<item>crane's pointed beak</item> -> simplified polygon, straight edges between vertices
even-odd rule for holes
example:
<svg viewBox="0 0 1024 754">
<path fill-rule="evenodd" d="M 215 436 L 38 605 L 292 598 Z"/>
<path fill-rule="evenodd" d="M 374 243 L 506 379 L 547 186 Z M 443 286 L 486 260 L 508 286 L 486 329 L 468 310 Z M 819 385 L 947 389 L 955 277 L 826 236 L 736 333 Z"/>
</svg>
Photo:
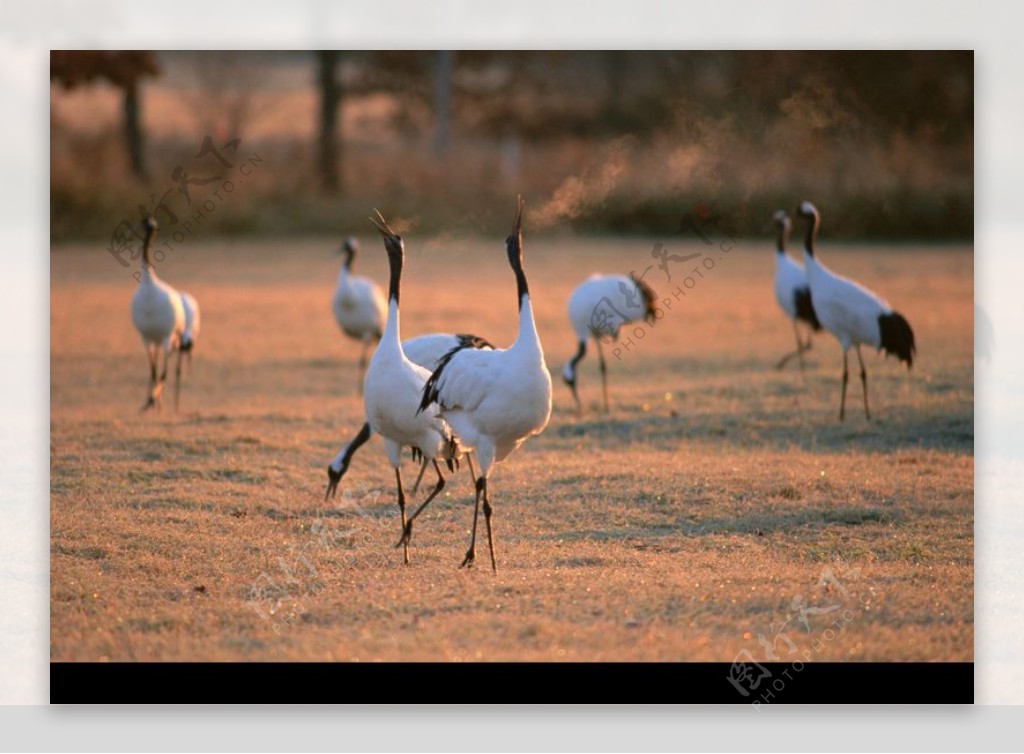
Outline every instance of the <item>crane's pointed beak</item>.
<svg viewBox="0 0 1024 754">
<path fill-rule="evenodd" d="M 369 219 L 376 229 L 385 237 L 389 235 L 389 229 L 386 222 L 379 210 L 375 209 L 374 211 L 378 218 L 370 217 Z"/>
<path fill-rule="evenodd" d="M 327 470 L 328 478 L 328 483 L 324 500 L 325 502 L 330 498 L 334 497 L 339 483 L 346 470 L 344 467 L 341 471 L 336 471 L 329 465 Z"/>
<path fill-rule="evenodd" d="M 512 235 L 517 237 L 521 235 L 521 229 L 522 217 L 524 206 L 524 202 L 520 194 L 517 198 L 517 213 L 515 217 L 514 225 L 511 236 Z"/>
</svg>

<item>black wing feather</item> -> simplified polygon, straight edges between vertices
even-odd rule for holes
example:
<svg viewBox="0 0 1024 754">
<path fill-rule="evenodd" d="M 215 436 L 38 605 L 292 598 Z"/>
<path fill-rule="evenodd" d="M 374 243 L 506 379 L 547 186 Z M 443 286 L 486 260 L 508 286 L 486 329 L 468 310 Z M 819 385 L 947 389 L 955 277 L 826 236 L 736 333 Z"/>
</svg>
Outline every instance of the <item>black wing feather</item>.
<svg viewBox="0 0 1024 754">
<path fill-rule="evenodd" d="M 912 367 L 913 359 L 916 352 L 916 347 L 914 334 L 908 321 L 900 314 L 895 311 L 878 317 L 881 344 L 880 349 L 897 357 L 899 361 L 906 361 L 908 369 Z"/>
<path fill-rule="evenodd" d="M 823 327 L 818 319 L 813 306 L 810 289 L 809 287 L 802 287 L 794 289 L 794 300 L 797 318 L 806 322 L 811 326 L 813 331 L 820 331 Z"/>
<path fill-rule="evenodd" d="M 442 356 L 438 361 L 434 370 L 424 385 L 421 402 L 416 414 L 422 413 L 431 403 L 437 402 L 438 394 L 438 382 L 444 370 L 455 354 L 463 350 L 472 349 L 494 348 L 489 342 L 478 336 L 467 334 L 458 334 L 460 343 Z"/>
</svg>

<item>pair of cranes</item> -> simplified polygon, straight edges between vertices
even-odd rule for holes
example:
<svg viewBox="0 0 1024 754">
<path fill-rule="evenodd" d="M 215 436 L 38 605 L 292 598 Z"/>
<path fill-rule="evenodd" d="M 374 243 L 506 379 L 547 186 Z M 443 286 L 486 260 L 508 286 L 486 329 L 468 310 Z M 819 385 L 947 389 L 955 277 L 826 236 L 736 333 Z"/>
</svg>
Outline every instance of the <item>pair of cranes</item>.
<svg viewBox="0 0 1024 754">
<path fill-rule="evenodd" d="M 383 237 L 390 271 L 386 321 L 382 331 L 372 322 L 384 296 L 373 293 L 373 282 L 352 276 L 351 261 L 356 251 L 351 239 L 344 246 L 346 257 L 333 303 L 335 312 L 351 315 L 338 321 L 344 331 L 367 345 L 379 331 L 378 341 L 362 382 L 366 422 L 358 435 L 337 456 L 328 467 L 328 496 L 333 494 L 355 450 L 375 432 L 381 436 L 395 477 L 402 532 L 396 547 L 403 547 L 403 562 L 409 564 L 409 548 L 414 521 L 446 485 L 441 461 L 453 472 L 458 461 L 470 450 L 478 457 L 479 473 L 468 462 L 474 478 L 475 504 L 471 540 L 461 566 L 474 564 L 477 527 L 482 503 L 492 570 L 496 568 L 488 479 L 495 466 L 515 451 L 526 439 L 545 430 L 551 411 L 551 382 L 534 318 L 523 261 L 522 222 L 523 203 L 520 197 L 512 232 L 505 241 L 507 259 L 516 279 L 519 328 L 516 339 L 508 349 L 498 349 L 476 335 L 433 334 L 402 343 L 400 332 L 400 291 L 405 254 L 403 238 L 394 232 L 379 211 L 371 221 Z M 437 483 L 421 504 L 407 517 L 405 493 L 400 469 L 403 449 L 409 446 L 422 461 L 421 474 L 431 464 L 437 475 Z M 362 333 L 353 334 L 356 321 L 371 323 Z"/>
<path fill-rule="evenodd" d="M 861 352 L 861 345 L 868 345 L 895 357 L 911 369 L 916 351 L 915 337 L 909 322 L 883 299 L 860 284 L 833 272 L 819 261 L 814 250 L 821 219 L 819 210 L 811 202 L 803 201 L 795 212 L 807 225 L 803 252 L 804 265 L 800 266 L 786 254 L 785 246 L 791 229 L 791 222 L 786 212 L 780 209 L 774 216 L 777 227 L 775 290 L 776 299 L 783 312 L 792 320 L 797 349 L 784 357 L 777 366 L 781 367 L 795 355 L 803 368 L 803 353 L 811 348 L 810 333 L 805 344 L 801 339 L 797 322 L 802 322 L 813 332 L 824 328 L 838 340 L 843 356 L 839 421 L 845 418 L 845 402 L 848 380 L 848 354 L 851 347 L 855 350 L 860 368 L 865 416 L 870 419 L 866 369 Z"/>
</svg>

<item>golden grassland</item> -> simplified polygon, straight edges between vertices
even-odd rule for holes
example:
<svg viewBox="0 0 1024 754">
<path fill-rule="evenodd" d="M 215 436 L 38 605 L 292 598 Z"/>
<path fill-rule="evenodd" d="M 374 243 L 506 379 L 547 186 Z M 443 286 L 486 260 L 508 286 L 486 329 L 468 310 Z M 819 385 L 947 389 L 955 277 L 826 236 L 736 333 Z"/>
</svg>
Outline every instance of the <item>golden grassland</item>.
<svg viewBox="0 0 1024 754">
<path fill-rule="evenodd" d="M 193 293 L 203 305 L 204 327 L 176 414 L 168 390 L 163 413 L 140 415 L 148 378 L 145 356 L 128 316 L 135 280 L 99 246 L 56 246 L 51 255 L 51 658 L 57 660 L 732 660 L 743 649 L 764 660 L 758 634 L 774 639 L 779 657 L 843 660 L 969 660 L 973 658 L 973 254 L 965 246 L 821 246 L 822 261 L 884 294 L 915 326 L 920 354 L 912 372 L 866 351 L 875 419 L 865 422 L 856 373 L 851 381 L 846 423 L 837 422 L 840 354 L 830 335 L 816 337 L 804 381 L 793 363 L 781 373 L 772 366 L 792 345 L 792 330 L 773 302 L 771 243 L 742 239 L 730 253 L 676 243 L 669 251 L 708 251 L 716 262 L 621 359 L 609 354 L 613 411 L 602 414 L 596 358 L 583 361 L 579 386 L 588 410 L 579 417 L 558 374 L 575 347 L 564 309 L 570 289 L 590 272 L 644 270 L 654 239 L 530 238 L 527 217 L 526 262 L 539 328 L 555 383 L 552 421 L 491 476 L 499 571 L 491 575 L 483 545 L 473 570 L 459 570 L 472 518 L 472 487 L 463 469 L 418 522 L 408 568 L 401 565 L 392 472 L 376 438 L 356 456 L 337 500 L 323 503 L 327 463 L 362 423 L 354 343 L 341 337 L 328 307 L 338 267 L 337 239 L 216 242 L 195 238 L 170 251 L 158 271 L 171 283 Z M 515 337 L 515 295 L 500 239 L 420 240 L 409 235 L 402 320 L 404 338 L 431 331 L 472 331 L 505 346 Z M 385 259 L 379 240 L 365 236 L 358 271 L 385 280 Z M 686 267 L 675 265 L 671 285 L 656 268 L 646 277 L 663 297 L 684 282 Z"/>
</svg>

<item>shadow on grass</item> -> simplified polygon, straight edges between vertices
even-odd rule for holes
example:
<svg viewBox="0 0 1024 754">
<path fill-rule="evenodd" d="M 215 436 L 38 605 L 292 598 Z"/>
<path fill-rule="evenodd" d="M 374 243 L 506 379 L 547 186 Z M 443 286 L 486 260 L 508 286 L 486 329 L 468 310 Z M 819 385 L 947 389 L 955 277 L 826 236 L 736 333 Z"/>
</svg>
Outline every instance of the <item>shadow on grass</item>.
<svg viewBox="0 0 1024 754">
<path fill-rule="evenodd" d="M 751 449 L 790 450 L 794 448 L 814 453 L 891 452 L 905 449 L 936 450 L 967 455 L 974 454 L 974 430 L 972 414 L 967 412 L 948 412 L 924 415 L 909 409 L 895 408 L 885 415 L 867 422 L 856 405 L 841 424 L 830 411 L 827 416 L 818 411 L 763 410 L 740 414 L 678 413 L 674 416 L 622 409 L 610 415 L 591 415 L 550 426 L 544 435 L 557 446 L 581 441 L 611 449 L 639 443 L 674 450 L 682 440 Z"/>
<path fill-rule="evenodd" d="M 746 534 L 761 535 L 777 532 L 790 532 L 801 529 L 828 528 L 833 531 L 835 526 L 858 526 L 868 524 L 885 524 L 899 522 L 903 516 L 898 510 L 876 507 L 864 506 L 839 508 L 822 506 L 788 511 L 748 514 L 731 517 L 708 518 L 676 525 L 658 524 L 602 530 L 598 529 L 565 530 L 542 536 L 540 539 L 609 541 L 614 540 L 645 539 L 678 535 L 695 537 L 712 534 Z"/>
</svg>

